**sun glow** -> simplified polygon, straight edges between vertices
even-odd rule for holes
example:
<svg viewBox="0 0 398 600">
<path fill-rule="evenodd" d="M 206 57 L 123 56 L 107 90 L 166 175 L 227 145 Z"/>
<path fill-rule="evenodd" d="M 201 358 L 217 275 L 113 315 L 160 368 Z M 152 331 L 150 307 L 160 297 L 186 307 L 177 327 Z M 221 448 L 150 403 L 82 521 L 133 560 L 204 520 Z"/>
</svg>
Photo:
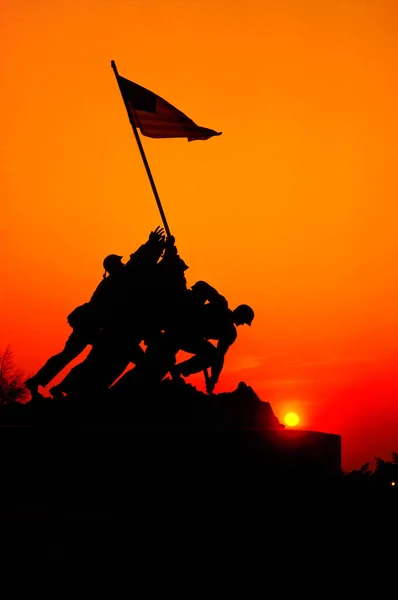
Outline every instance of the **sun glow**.
<svg viewBox="0 0 398 600">
<path fill-rule="evenodd" d="M 284 418 L 285 424 L 289 426 L 289 427 L 293 427 L 297 425 L 299 422 L 299 417 L 296 413 L 290 412 L 291 413 L 287 413 Z"/>
</svg>

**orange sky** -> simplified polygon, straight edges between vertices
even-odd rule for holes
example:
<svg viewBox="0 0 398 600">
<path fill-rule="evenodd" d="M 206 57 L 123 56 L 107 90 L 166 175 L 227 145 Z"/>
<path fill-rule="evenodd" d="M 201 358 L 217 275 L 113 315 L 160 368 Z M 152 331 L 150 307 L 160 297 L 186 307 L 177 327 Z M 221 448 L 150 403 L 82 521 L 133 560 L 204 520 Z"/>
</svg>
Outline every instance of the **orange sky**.
<svg viewBox="0 0 398 600">
<path fill-rule="evenodd" d="M 3 259 L 0 304 L 0 346 L 11 343 L 18 365 L 33 374 L 51 354 L 59 350 L 70 333 L 65 316 L 89 297 L 102 276 L 102 258 L 111 252 L 127 255 L 145 240 L 149 232 L 161 222 L 109 62 L 114 58 L 120 74 L 158 93 L 201 125 L 224 133 L 206 142 L 142 139 L 167 217 L 181 255 L 189 266 L 188 283 L 205 278 L 234 304 L 251 303 L 257 313 L 252 328 L 241 327 L 236 345 L 229 351 L 217 391 L 233 390 L 241 379 L 250 384 L 281 420 L 290 409 L 300 413 L 302 427 L 338 433 L 343 435 L 343 465 L 348 469 L 398 449 L 398 383 L 395 376 L 398 356 L 398 178 L 397 159 L 398 119 L 398 40 L 396 36 L 398 6 L 395 0 L 278 0 L 5 0 L 1 36 L 1 189 L 0 246 Z"/>
</svg>

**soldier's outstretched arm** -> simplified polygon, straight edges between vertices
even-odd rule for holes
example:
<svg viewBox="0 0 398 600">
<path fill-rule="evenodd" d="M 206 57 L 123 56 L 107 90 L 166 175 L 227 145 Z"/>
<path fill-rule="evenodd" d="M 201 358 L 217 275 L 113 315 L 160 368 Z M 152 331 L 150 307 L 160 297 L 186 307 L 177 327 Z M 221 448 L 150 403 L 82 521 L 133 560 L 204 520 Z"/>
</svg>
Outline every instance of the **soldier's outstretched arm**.
<svg viewBox="0 0 398 600">
<path fill-rule="evenodd" d="M 133 267 L 137 264 L 137 260 L 141 258 L 145 259 L 149 257 L 153 258 L 157 260 L 161 255 L 164 249 L 165 241 L 165 233 L 163 228 L 158 226 L 154 231 L 150 232 L 148 240 L 137 249 L 134 253 L 130 254 L 130 259 L 126 264 L 129 268 Z"/>
</svg>

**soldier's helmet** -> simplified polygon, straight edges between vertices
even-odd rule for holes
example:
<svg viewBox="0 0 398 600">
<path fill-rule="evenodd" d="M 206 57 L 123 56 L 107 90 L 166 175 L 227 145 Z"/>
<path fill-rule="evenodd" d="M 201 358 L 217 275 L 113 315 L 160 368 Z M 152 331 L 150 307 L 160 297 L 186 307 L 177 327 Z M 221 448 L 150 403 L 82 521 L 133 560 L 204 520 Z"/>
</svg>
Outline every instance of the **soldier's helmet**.
<svg viewBox="0 0 398 600">
<path fill-rule="evenodd" d="M 117 269 L 120 269 L 122 256 L 117 255 L 113 254 L 111 254 L 106 257 L 105 258 L 103 262 L 103 266 L 106 272 L 110 273 L 110 274 Z"/>
<path fill-rule="evenodd" d="M 253 309 L 249 306 L 245 304 L 242 304 L 234 309 L 233 313 L 234 317 L 234 321 L 237 325 L 246 324 L 250 326 L 254 318 L 254 313 Z"/>
</svg>

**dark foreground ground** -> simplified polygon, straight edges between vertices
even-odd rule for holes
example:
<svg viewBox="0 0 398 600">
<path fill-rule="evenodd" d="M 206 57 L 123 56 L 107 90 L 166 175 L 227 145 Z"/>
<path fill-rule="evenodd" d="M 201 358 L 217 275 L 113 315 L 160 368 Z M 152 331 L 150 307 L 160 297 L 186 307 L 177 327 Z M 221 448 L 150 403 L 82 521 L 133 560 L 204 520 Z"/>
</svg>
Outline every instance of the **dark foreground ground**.
<svg viewBox="0 0 398 600">
<path fill-rule="evenodd" d="M 53 579 L 67 583 L 85 580 L 90 593 L 108 583 L 114 588 L 122 586 L 117 595 L 133 587 L 137 595 L 154 592 L 157 586 L 169 594 L 179 589 L 189 596 L 204 586 L 203 595 L 217 588 L 224 595 L 228 586 L 244 585 L 238 596 L 246 597 L 250 584 L 285 591 L 305 582 L 306 590 L 333 584 L 353 573 L 362 581 L 369 576 L 367 570 L 383 557 L 383 570 L 395 554 L 396 520 L 398 496 L 392 488 L 377 492 L 351 487 L 337 475 L 324 477 L 297 469 L 270 469 L 258 462 L 243 461 L 234 453 L 195 456 L 192 452 L 192 437 L 177 431 L 157 432 L 157 445 L 131 443 L 126 454 L 125 431 L 96 429 L 83 453 L 78 433 L 72 429 L 52 436 L 34 429 L 35 436 L 41 433 L 41 442 L 13 448 L 14 457 L 6 456 L 2 471 L 1 527 L 2 565 L 17 564 L 22 573 L 33 571 L 41 585 Z"/>
<path fill-rule="evenodd" d="M 54 418 L 44 418 L 43 405 L 36 413 L 36 421 L 19 418 L 0 427 L 1 477 L 0 517 L 1 536 L 1 576 L 16 572 L 13 585 L 25 578 L 41 592 L 48 585 L 56 598 L 70 585 L 74 595 L 138 596 L 169 595 L 181 592 L 185 595 L 250 597 L 253 587 L 256 595 L 285 596 L 291 593 L 326 595 L 347 592 L 347 578 L 357 591 L 379 572 L 378 586 L 395 577 L 395 548 L 398 499 L 396 488 L 370 489 L 348 483 L 336 466 L 339 448 L 338 436 L 331 436 L 324 445 L 313 445 L 308 453 L 278 451 L 276 441 L 288 438 L 269 408 L 257 407 L 253 399 L 251 414 L 268 415 L 274 428 L 231 428 L 231 412 L 227 428 L 186 427 L 186 423 L 166 423 L 160 419 L 149 427 L 141 409 L 141 419 L 114 420 L 113 425 L 61 422 Z M 329 449 L 320 461 L 315 458 L 321 447 Z"/>
<path fill-rule="evenodd" d="M 36 501 L 22 497 L 2 506 L 1 514 L 2 576 L 17 568 L 16 581 L 28 576 L 30 587 L 34 580 L 39 592 L 49 585 L 53 593 L 72 585 L 72 593 L 102 594 L 107 585 L 109 598 L 123 596 L 128 592 L 138 597 L 182 593 L 186 596 L 215 594 L 246 598 L 252 594 L 289 595 L 305 587 L 305 594 L 335 595 L 342 592 L 365 593 L 375 577 L 379 594 L 381 584 L 388 582 L 394 587 L 396 576 L 396 532 L 397 494 L 391 493 L 365 495 L 358 490 L 345 489 L 337 483 L 317 486 L 297 481 L 278 487 L 275 479 L 259 482 L 243 476 L 227 477 L 223 474 L 199 477 L 188 471 L 183 476 L 164 470 L 144 475 L 133 470 L 123 482 L 108 480 L 104 489 L 97 489 L 98 497 L 85 494 L 85 487 L 65 490 L 65 498 L 55 499 L 48 486 L 45 494 L 35 486 Z"/>
</svg>

